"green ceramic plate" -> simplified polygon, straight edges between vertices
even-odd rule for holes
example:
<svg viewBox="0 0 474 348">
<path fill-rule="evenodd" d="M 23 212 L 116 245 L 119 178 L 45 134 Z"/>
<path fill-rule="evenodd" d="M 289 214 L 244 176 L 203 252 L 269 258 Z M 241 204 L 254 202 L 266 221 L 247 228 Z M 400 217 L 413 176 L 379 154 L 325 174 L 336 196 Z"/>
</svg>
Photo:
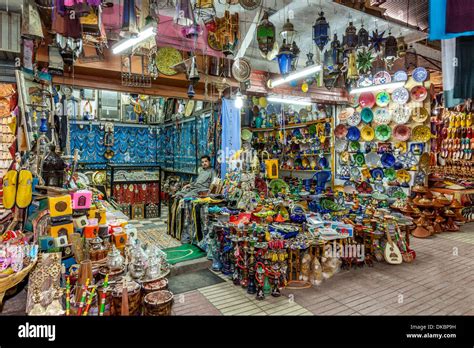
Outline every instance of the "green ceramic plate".
<svg viewBox="0 0 474 348">
<path fill-rule="evenodd" d="M 376 127 L 375 132 L 375 137 L 380 141 L 386 141 L 390 139 L 392 131 L 390 127 L 387 125 L 380 125 Z"/>
<path fill-rule="evenodd" d="M 394 168 L 387 168 L 384 170 L 384 174 L 387 179 L 391 181 L 396 179 L 396 172 Z"/>
</svg>

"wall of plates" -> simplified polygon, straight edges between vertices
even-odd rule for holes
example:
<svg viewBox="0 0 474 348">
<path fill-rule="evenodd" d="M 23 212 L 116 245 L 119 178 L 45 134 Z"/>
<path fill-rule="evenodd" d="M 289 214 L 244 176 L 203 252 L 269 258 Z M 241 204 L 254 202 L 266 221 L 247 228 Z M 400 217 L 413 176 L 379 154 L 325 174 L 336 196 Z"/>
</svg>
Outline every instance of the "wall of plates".
<svg viewBox="0 0 474 348">
<path fill-rule="evenodd" d="M 429 85 L 428 74 L 424 68 L 416 68 L 410 77 L 403 71 L 398 71 L 392 76 L 385 71 L 383 83 L 398 82 L 405 82 L 404 86 L 393 89 L 382 89 L 375 92 L 367 92 L 351 95 L 351 104 L 338 110 L 336 118 L 335 136 L 336 170 L 335 184 L 344 186 L 345 192 L 357 192 L 370 194 L 374 197 L 380 196 L 381 199 L 402 197 L 408 194 L 410 187 L 416 183 L 425 183 L 429 161 L 429 142 L 431 138 Z M 382 79 L 373 83 L 382 85 Z"/>
</svg>

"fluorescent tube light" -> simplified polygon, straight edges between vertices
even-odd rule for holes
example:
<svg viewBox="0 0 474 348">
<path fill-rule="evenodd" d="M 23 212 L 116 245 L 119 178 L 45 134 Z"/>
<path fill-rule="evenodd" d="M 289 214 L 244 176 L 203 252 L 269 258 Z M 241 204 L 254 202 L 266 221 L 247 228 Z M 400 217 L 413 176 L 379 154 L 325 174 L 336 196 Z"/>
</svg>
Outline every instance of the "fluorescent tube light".
<svg viewBox="0 0 474 348">
<path fill-rule="evenodd" d="M 390 89 L 395 89 L 404 86 L 406 82 L 404 81 L 400 81 L 398 82 L 388 83 L 384 84 L 374 85 L 366 87 L 354 88 L 350 91 L 350 94 L 357 94 L 365 92 L 370 92 L 383 90 Z"/>
<path fill-rule="evenodd" d="M 156 25 L 152 25 L 146 27 L 135 37 L 125 39 L 117 43 L 112 49 L 113 54 L 117 54 L 129 48 L 142 42 L 155 35 L 156 35 Z"/>
<path fill-rule="evenodd" d="M 305 100 L 292 98 L 286 98 L 272 97 L 268 97 L 267 100 L 269 102 L 281 103 L 288 104 L 299 105 L 306 106 L 310 106 L 311 104 L 311 102 Z"/>
<path fill-rule="evenodd" d="M 276 87 L 285 83 L 302 78 L 303 77 L 310 75 L 319 71 L 323 68 L 322 67 L 321 65 L 313 65 L 302 70 L 294 73 L 292 73 L 285 77 L 280 79 L 274 80 L 276 81 L 270 80 L 268 82 L 268 86 L 271 88 Z"/>
</svg>

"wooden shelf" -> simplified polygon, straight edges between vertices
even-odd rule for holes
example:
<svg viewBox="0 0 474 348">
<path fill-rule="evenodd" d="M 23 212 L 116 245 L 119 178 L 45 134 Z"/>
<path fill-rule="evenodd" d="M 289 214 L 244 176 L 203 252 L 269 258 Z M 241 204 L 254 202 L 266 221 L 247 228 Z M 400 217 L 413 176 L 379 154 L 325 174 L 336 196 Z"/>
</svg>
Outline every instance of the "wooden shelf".
<svg viewBox="0 0 474 348">
<path fill-rule="evenodd" d="M 292 124 L 287 124 L 282 127 L 279 126 L 277 127 L 261 128 L 243 127 L 251 131 L 256 132 L 264 132 L 277 131 L 281 129 L 287 129 L 300 128 L 315 124 L 322 123 L 330 122 L 331 118 L 325 118 L 319 120 L 306 122 L 302 123 Z"/>
</svg>

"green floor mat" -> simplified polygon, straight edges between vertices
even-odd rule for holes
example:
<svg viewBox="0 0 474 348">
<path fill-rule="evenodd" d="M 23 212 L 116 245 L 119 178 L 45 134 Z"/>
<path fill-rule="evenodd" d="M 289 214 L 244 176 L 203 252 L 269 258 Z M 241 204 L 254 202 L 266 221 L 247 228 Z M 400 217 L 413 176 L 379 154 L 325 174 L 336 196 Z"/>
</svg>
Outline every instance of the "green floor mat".
<svg viewBox="0 0 474 348">
<path fill-rule="evenodd" d="M 184 244 L 178 247 L 168 248 L 163 250 L 167 255 L 167 261 L 171 264 L 175 264 L 181 262 L 195 259 L 200 258 L 206 256 L 206 253 L 196 246 L 191 244 Z"/>
</svg>

